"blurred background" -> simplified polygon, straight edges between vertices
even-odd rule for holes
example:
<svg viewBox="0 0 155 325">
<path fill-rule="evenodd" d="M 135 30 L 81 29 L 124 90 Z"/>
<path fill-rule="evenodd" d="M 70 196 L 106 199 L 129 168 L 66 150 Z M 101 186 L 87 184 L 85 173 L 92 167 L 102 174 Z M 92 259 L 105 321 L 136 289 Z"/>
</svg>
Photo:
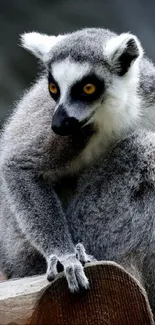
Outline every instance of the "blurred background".
<svg viewBox="0 0 155 325">
<path fill-rule="evenodd" d="M 103 27 L 113 30 L 118 33 L 129 31 L 136 34 L 140 39 L 147 55 L 155 61 L 155 0 L 131 0 L 129 1 L 123 0 L 49 0 L 1 0 L 0 9 L 0 125 L 10 113 L 14 102 L 19 99 L 21 93 L 36 77 L 38 69 L 37 61 L 35 58 L 18 46 L 19 42 L 19 35 L 25 31 L 37 31 L 50 34 L 56 34 L 73 31 L 79 28 L 86 27 Z"/>
</svg>

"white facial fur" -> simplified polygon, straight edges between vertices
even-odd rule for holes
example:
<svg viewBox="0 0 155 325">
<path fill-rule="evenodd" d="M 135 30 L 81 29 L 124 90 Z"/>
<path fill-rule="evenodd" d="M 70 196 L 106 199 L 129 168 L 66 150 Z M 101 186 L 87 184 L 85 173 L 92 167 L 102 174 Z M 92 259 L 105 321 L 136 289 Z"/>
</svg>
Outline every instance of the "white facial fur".
<svg viewBox="0 0 155 325">
<path fill-rule="evenodd" d="M 66 94 L 72 85 L 83 78 L 89 72 L 91 67 L 89 63 L 88 62 L 82 63 L 84 64 L 79 64 L 76 62 L 71 62 L 68 57 L 66 60 L 59 62 L 54 63 L 52 66 L 52 74 L 57 82 L 60 88 L 61 92 L 61 100 L 63 100 L 66 96 Z"/>
<path fill-rule="evenodd" d="M 130 125 L 140 116 L 140 104 L 137 92 L 137 87 L 139 79 L 138 77 L 139 75 L 138 62 L 135 62 L 128 72 L 122 77 L 117 76 L 113 74 L 112 81 L 109 88 L 107 88 L 106 93 L 105 99 L 101 107 L 96 112 L 94 116 L 94 120 L 95 120 L 97 124 L 102 124 L 101 130 L 107 128 L 109 133 L 116 132 L 116 133 Z"/>
<path fill-rule="evenodd" d="M 73 85 L 84 77 L 90 72 L 92 67 L 91 67 L 90 63 L 86 62 L 82 64 L 75 62 L 71 62 L 68 57 L 66 60 L 59 62 L 54 63 L 52 66 L 52 74 L 59 86 L 61 95 L 60 100 L 58 106 L 62 104 L 64 105 L 66 111 L 70 117 L 74 117 L 80 121 L 90 116 L 91 108 L 88 109 L 90 110 L 82 110 L 80 106 L 80 104 L 76 105 L 77 104 L 71 106 L 69 100 L 70 102 L 70 91 Z M 56 105 L 55 111 L 57 110 L 57 106 Z"/>
</svg>

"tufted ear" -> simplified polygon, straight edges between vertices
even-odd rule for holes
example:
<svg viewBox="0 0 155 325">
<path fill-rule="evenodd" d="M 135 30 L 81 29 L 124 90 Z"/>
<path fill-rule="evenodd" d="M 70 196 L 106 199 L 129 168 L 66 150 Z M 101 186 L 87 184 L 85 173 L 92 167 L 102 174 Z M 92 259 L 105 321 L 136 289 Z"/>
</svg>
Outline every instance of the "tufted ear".
<svg viewBox="0 0 155 325">
<path fill-rule="evenodd" d="M 140 42 L 136 36 L 129 33 L 123 33 L 118 36 L 112 38 L 108 41 L 104 50 L 104 54 L 113 71 L 119 75 L 119 76 L 123 76 L 129 69 L 132 64 L 137 58 L 142 56 L 143 54 L 143 49 L 140 43 Z"/>
<path fill-rule="evenodd" d="M 64 38 L 64 35 L 54 36 L 49 36 L 45 34 L 41 34 L 36 32 L 33 32 L 29 33 L 25 33 L 21 35 L 21 44 L 25 49 L 29 51 L 42 61 L 44 62 L 46 61 L 46 57 L 49 52 L 54 45 L 63 38 Z"/>
</svg>

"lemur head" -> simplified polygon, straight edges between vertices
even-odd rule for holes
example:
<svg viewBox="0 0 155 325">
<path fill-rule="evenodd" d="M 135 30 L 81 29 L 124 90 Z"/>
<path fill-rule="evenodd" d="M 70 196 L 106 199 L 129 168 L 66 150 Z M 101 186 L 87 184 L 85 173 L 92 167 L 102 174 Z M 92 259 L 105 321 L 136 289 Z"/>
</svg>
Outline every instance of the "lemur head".
<svg viewBox="0 0 155 325">
<path fill-rule="evenodd" d="M 90 29 L 84 29 L 70 34 L 55 36 L 50 36 L 33 32 L 22 34 L 22 46 L 30 51 L 43 62 L 47 69 L 48 73 L 49 92 L 55 103 L 55 108 L 52 120 L 52 128 L 54 132 L 60 135 L 71 135 L 87 124 L 92 123 L 100 130 L 105 129 L 112 133 L 120 131 L 135 120 L 139 113 L 139 104 L 137 92 L 139 69 L 139 59 L 143 55 L 143 50 L 137 37 L 129 33 L 125 33 L 118 35 L 107 30 L 103 29 L 92 28 Z"/>
</svg>

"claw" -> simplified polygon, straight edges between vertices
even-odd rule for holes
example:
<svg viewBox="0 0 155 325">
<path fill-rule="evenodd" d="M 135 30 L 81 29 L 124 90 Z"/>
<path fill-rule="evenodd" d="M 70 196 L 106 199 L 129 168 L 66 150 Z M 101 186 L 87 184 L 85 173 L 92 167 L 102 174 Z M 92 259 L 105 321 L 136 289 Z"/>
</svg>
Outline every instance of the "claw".
<svg viewBox="0 0 155 325">
<path fill-rule="evenodd" d="M 78 282 L 76 278 L 74 267 L 70 266 L 68 266 L 65 271 L 66 277 L 68 284 L 69 288 L 72 293 L 77 292 L 79 291 L 79 287 Z"/>
<path fill-rule="evenodd" d="M 85 274 L 82 266 L 78 267 L 76 267 L 75 271 L 76 277 L 78 281 L 80 288 L 87 290 L 89 287 L 89 282 Z"/>
</svg>

